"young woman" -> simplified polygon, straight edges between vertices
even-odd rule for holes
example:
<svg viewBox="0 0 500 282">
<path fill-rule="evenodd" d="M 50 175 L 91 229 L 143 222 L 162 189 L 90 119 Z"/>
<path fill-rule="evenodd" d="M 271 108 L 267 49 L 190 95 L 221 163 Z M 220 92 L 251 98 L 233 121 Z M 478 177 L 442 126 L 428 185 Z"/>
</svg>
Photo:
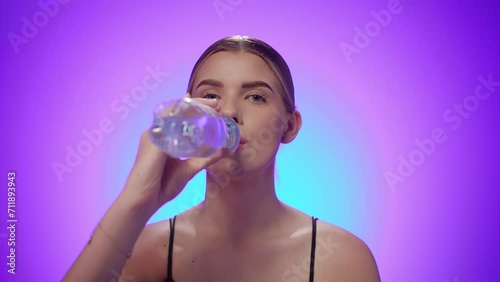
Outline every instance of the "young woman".
<svg viewBox="0 0 500 282">
<path fill-rule="evenodd" d="M 281 202 L 276 196 L 274 182 L 276 154 L 281 143 L 290 143 L 297 135 L 301 126 L 301 114 L 295 109 L 293 81 L 288 66 L 279 53 L 262 41 L 249 37 L 233 36 L 217 41 L 204 52 L 193 68 L 188 87 L 188 96 L 200 103 L 206 104 L 222 114 L 233 118 L 238 124 L 242 140 L 235 154 L 222 149 L 210 158 L 193 158 L 183 161 L 169 157 L 151 143 L 145 131 L 142 135 L 136 159 L 123 190 L 96 228 L 93 236 L 67 274 L 63 281 L 116 281 L 121 273 L 121 281 L 174 281 L 178 282 L 267 281 L 380 281 L 377 266 L 369 249 L 361 240 L 343 229 L 311 217 Z M 183 189 L 189 180 L 204 168 L 207 172 L 205 201 L 171 219 L 144 226 L 146 222 L 161 206 L 175 198 Z"/>
</svg>

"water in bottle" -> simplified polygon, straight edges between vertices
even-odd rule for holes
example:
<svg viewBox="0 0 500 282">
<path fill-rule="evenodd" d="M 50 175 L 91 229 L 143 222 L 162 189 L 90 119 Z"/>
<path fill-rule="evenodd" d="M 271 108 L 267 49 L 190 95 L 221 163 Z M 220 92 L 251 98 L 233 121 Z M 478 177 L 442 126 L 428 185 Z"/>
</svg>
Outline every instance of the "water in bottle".
<svg viewBox="0 0 500 282">
<path fill-rule="evenodd" d="M 232 118 L 220 116 L 214 109 L 199 103 L 194 102 L 192 99 L 184 98 L 185 99 L 167 101 L 159 104 L 155 107 L 153 124 L 149 131 L 149 136 L 152 142 L 162 150 L 171 156 L 182 159 L 192 157 L 207 157 L 212 155 L 221 148 L 230 148 L 233 152 L 238 148 L 240 136 L 238 127 L 236 123 Z"/>
</svg>

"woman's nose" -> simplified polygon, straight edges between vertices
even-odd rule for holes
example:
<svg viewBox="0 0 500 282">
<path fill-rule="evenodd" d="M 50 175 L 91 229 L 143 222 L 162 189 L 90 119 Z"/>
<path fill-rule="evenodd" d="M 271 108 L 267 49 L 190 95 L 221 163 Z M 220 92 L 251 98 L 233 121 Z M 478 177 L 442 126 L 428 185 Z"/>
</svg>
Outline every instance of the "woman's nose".
<svg viewBox="0 0 500 282">
<path fill-rule="evenodd" d="M 230 101 L 225 101 L 221 107 L 222 108 L 221 113 L 225 116 L 233 118 L 233 121 L 234 119 L 236 123 L 240 123 L 241 121 L 241 117 L 240 119 L 238 108 L 236 104 L 234 102 Z"/>
</svg>

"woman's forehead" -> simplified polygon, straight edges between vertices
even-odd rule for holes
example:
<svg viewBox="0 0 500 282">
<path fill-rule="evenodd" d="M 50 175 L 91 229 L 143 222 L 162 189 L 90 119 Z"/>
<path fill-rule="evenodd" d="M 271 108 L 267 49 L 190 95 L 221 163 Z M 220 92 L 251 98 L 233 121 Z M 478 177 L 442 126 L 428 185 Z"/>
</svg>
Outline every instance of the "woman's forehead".
<svg viewBox="0 0 500 282">
<path fill-rule="evenodd" d="M 227 80 L 262 80 L 274 85 L 278 82 L 277 78 L 267 63 L 267 62 L 257 55 L 246 52 L 238 52 L 222 51 L 214 54 L 207 58 L 205 62 L 202 64 L 197 72 L 195 79 L 195 86 L 202 80 L 206 79 Z"/>
</svg>

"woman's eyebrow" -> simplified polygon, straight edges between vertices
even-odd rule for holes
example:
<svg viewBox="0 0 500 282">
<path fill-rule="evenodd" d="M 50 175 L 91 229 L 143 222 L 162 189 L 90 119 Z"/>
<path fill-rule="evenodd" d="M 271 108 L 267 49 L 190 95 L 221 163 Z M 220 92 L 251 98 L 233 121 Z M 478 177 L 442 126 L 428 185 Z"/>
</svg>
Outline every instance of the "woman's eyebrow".
<svg viewBox="0 0 500 282">
<path fill-rule="evenodd" d="M 250 88 L 263 87 L 268 88 L 274 95 L 274 92 L 271 86 L 267 83 L 263 81 L 249 81 L 251 82 L 246 82 L 241 85 L 241 88 Z M 212 79 L 206 79 L 201 81 L 200 81 L 196 88 L 197 89 L 202 86 L 205 85 L 222 88 L 225 85 L 220 81 Z"/>
<path fill-rule="evenodd" d="M 212 79 L 206 79 L 201 81 L 196 88 L 197 90 L 200 86 L 207 85 L 221 88 L 222 86 L 223 88 L 223 83 L 219 81 Z"/>
<path fill-rule="evenodd" d="M 243 83 L 241 87 L 244 88 L 250 88 L 263 87 L 268 88 L 271 92 L 275 93 L 274 92 L 270 85 L 267 83 L 263 81 L 250 81 L 252 82 L 247 82 Z"/>
</svg>

